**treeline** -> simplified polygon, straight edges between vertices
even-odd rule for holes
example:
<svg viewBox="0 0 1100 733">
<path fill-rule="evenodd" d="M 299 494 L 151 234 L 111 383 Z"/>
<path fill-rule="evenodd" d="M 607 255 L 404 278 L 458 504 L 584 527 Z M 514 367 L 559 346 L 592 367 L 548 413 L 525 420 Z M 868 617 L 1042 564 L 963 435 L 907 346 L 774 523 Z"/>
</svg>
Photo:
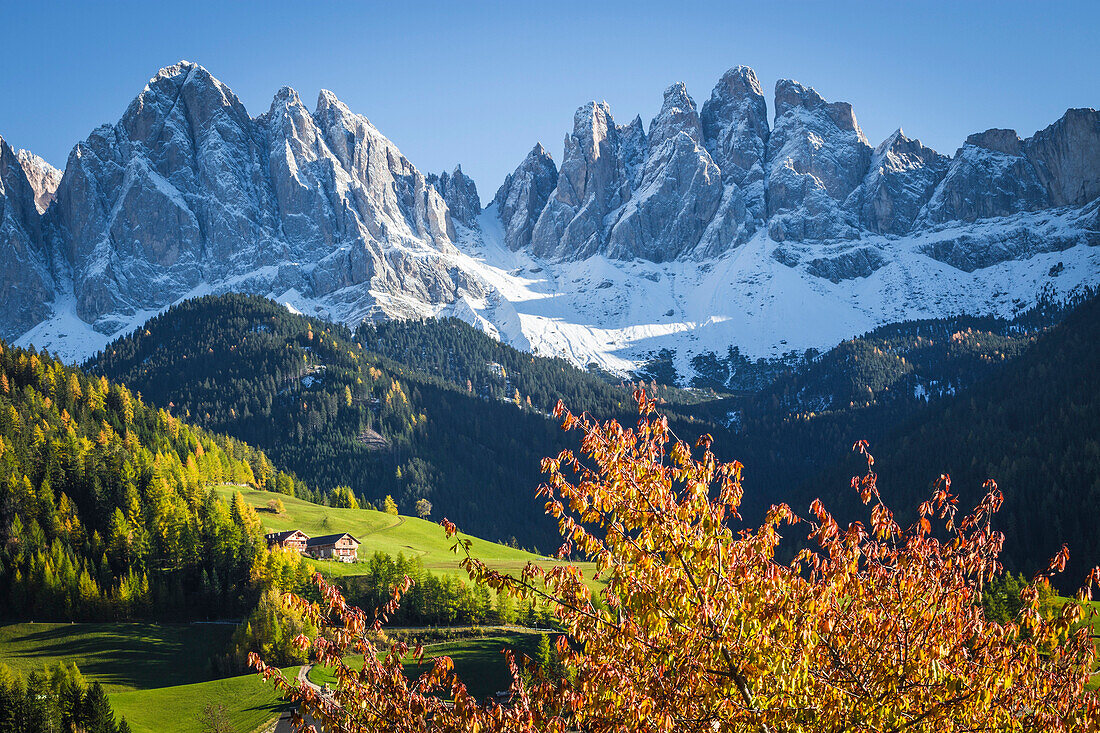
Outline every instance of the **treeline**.
<svg viewBox="0 0 1100 733">
<path fill-rule="evenodd" d="M 550 412 L 559 398 L 581 410 L 586 410 L 599 414 L 617 414 L 629 409 L 630 391 L 597 375 L 583 371 L 561 358 L 537 357 L 504 344 L 457 318 L 411 321 L 390 321 L 362 324 L 355 330 L 355 339 L 367 350 L 442 379 L 485 399 L 515 401 L 517 391 L 521 402 L 544 412 Z"/>
<path fill-rule="evenodd" d="M 771 409 L 789 412 L 857 408 L 885 399 L 929 399 L 949 394 L 982 380 L 995 366 L 1019 353 L 1040 333 L 1060 322 L 1066 315 L 1095 296 L 1096 290 L 1086 287 L 1063 299 L 1048 291 L 1041 295 L 1036 304 L 1010 318 L 962 315 L 937 319 L 924 319 L 888 324 L 843 342 L 823 354 L 814 349 L 787 352 L 777 357 L 747 358 L 735 344 L 723 355 L 710 351 L 696 355 L 691 361 L 695 374 L 690 381 L 693 387 L 718 391 L 753 392 L 772 402 Z M 649 372 L 659 372 L 667 378 L 679 379 L 671 365 L 676 354 L 664 349 L 645 366 Z"/>
<path fill-rule="evenodd" d="M 961 323 L 954 321 L 923 321 L 890 328 L 890 333 L 871 335 L 845 341 L 815 361 L 807 362 L 803 368 L 781 376 L 758 397 L 772 409 L 782 413 L 839 410 L 864 407 L 880 401 L 927 401 L 955 393 L 981 381 L 999 366 L 1023 352 L 1036 338 L 1032 332 L 999 332 Z"/>
<path fill-rule="evenodd" d="M 149 322 L 145 329 L 114 343 L 87 366 L 94 372 L 125 383 L 152 403 L 165 406 L 175 415 L 263 448 L 278 463 L 322 490 L 346 485 L 363 501 L 379 506 L 391 494 L 403 514 L 413 514 L 417 500 L 426 499 L 464 530 L 492 540 L 520 537 L 524 545 L 556 547 L 557 530 L 533 497 L 541 478 L 540 460 L 566 446 L 558 425 L 544 414 L 549 391 L 522 393 L 519 400 L 484 399 L 468 390 L 465 377 L 460 385 L 372 352 L 343 328 L 290 313 L 280 305 L 259 297 L 229 295 L 196 299 L 176 306 Z M 607 386 L 590 376 L 585 378 L 584 392 L 618 404 L 627 389 Z"/>
<path fill-rule="evenodd" d="M 367 562 L 364 572 L 338 579 L 338 584 L 348 601 L 361 608 L 369 610 L 379 608 L 389 601 L 392 589 L 401 583 L 406 575 L 413 580 L 413 586 L 402 596 L 400 608 L 390 618 L 390 625 L 435 626 L 516 624 L 533 628 L 547 628 L 553 621 L 548 606 L 529 599 L 521 603 L 502 595 L 494 597 L 484 585 L 468 583 L 452 575 L 436 575 L 426 570 L 418 558 L 407 558 L 400 554 L 396 557 L 376 551 Z"/>
<path fill-rule="evenodd" d="M 59 666 L 32 673 L 25 678 L 14 672 L 4 664 L 0 664 L 0 733 L 77 733 L 130 733 L 130 728 L 125 719 L 117 720 L 105 692 L 99 682 L 87 685 L 76 664 L 61 662 Z"/>
<path fill-rule="evenodd" d="M 896 503 L 910 503 L 926 494 L 931 483 L 942 471 L 951 474 L 953 488 L 962 493 L 964 503 L 974 501 L 984 480 L 994 478 L 1006 497 L 997 525 L 1007 536 L 1003 559 L 1010 568 L 1030 575 L 1045 568 L 1047 561 L 1067 542 L 1071 552 L 1066 574 L 1056 579 L 1063 591 L 1077 589 L 1090 567 L 1100 563 L 1100 545 L 1095 508 L 1100 506 L 1100 365 L 1100 299 L 1093 298 L 1068 315 L 1062 323 L 1038 337 L 1030 347 L 980 383 L 917 414 L 880 445 L 876 455 L 878 468 Z"/>
<path fill-rule="evenodd" d="M 153 408 L 124 386 L 68 368 L 49 355 L 0 344 L 0 598 L 0 616 L 57 620 L 158 619 L 242 613 L 254 604 L 253 568 L 266 552 L 259 518 L 240 496 L 230 504 L 219 499 L 209 487 L 222 483 L 272 487 L 295 485 L 293 477 L 276 471 L 264 454 L 236 441 L 193 428 L 164 410 Z"/>
<path fill-rule="evenodd" d="M 695 355 L 690 362 L 695 372 L 690 381 L 691 385 L 700 389 L 708 389 L 718 392 L 730 391 L 737 392 L 756 392 L 766 388 L 782 375 L 803 368 L 820 355 L 816 348 L 802 351 L 791 350 L 777 357 L 759 357 L 752 359 L 741 353 L 739 346 L 730 345 L 724 355 L 709 351 Z M 646 365 L 653 372 L 661 362 L 671 364 L 674 354 L 663 351 Z M 673 368 L 672 377 L 678 378 Z"/>
</svg>

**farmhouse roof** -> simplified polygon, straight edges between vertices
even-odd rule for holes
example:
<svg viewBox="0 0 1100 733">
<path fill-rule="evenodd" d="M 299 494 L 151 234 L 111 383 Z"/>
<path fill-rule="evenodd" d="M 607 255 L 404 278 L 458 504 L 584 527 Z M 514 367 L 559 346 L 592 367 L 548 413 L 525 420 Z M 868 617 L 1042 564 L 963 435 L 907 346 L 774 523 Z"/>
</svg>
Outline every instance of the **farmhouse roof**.
<svg viewBox="0 0 1100 733">
<path fill-rule="evenodd" d="M 296 529 L 287 531 L 268 533 L 266 537 L 275 541 L 280 542 L 296 534 L 301 534 L 308 539 L 308 536 Z"/>
<path fill-rule="evenodd" d="M 307 539 L 307 546 L 325 545 L 334 544 L 343 537 L 348 537 L 357 544 L 361 544 L 358 540 L 348 533 L 340 533 L 338 534 L 334 534 L 314 537 Z"/>
</svg>

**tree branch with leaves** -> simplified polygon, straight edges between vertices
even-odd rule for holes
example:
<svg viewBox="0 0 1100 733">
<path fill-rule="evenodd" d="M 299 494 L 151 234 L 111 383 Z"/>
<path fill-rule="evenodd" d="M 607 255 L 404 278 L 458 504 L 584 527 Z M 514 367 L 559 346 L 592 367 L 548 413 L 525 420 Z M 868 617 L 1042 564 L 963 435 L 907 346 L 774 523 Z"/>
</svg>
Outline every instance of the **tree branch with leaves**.
<svg viewBox="0 0 1100 733">
<path fill-rule="evenodd" d="M 524 676 L 509 653 L 513 682 L 508 704 L 471 698 L 446 656 L 416 681 L 405 679 L 401 660 L 424 652 L 398 644 L 378 659 L 373 641 L 409 586 L 408 579 L 373 617 L 347 604 L 337 589 L 316 578 L 324 600 L 318 605 L 287 596 L 322 633 L 296 639 L 320 663 L 334 667 L 339 684 L 330 698 L 294 684 L 253 654 L 251 663 L 315 718 L 336 731 L 728 731 L 802 733 L 829 731 L 1097 731 L 1100 699 L 1085 687 L 1098 659 L 1086 618 L 1100 569 L 1092 570 L 1086 587 L 1056 613 L 1044 613 L 1039 592 L 1066 563 L 1066 549 L 1021 592 L 1020 612 L 1003 624 L 987 619 L 981 608 L 981 589 L 1000 569 L 998 558 L 1005 538 L 992 524 L 1003 498 L 993 481 L 975 510 L 961 517 L 947 476 L 942 477 L 911 527 L 902 528 L 883 499 L 866 442 L 854 446 L 867 460 L 867 472 L 851 482 L 869 509 L 869 526 L 857 521 L 842 527 L 818 500 L 802 518 L 784 504 L 773 505 L 759 526 L 741 529 L 742 465 L 718 461 L 706 435 L 693 447 L 675 437 L 653 400 L 638 391 L 639 422 L 632 428 L 569 413 L 560 403 L 555 412 L 566 429 L 580 432 L 580 450 L 544 460 L 546 512 L 556 518 L 563 538 L 560 557 L 582 556 L 595 563 L 599 603 L 580 569 L 564 562 L 545 570 L 531 564 L 518 574 L 501 573 L 471 555 L 469 541 L 455 542 L 471 579 L 507 596 L 547 600 L 562 630 L 555 647 L 567 674 Z M 791 562 L 779 562 L 776 552 L 785 535 L 805 541 Z M 344 664 L 350 653 L 365 656 L 362 668 Z M 443 526 L 452 538 L 458 529 L 444 519 Z"/>
</svg>

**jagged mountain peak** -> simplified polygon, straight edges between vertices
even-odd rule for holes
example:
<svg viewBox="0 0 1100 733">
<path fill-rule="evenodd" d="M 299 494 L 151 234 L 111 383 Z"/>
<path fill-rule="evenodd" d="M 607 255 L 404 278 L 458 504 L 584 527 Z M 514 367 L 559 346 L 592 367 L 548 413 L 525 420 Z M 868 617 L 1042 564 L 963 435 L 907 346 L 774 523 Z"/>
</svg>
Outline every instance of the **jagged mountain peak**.
<svg viewBox="0 0 1100 733">
<path fill-rule="evenodd" d="M 56 168 L 39 156 L 25 149 L 19 149 L 16 155 L 30 184 L 34 190 L 36 207 L 39 213 L 44 213 L 55 198 L 56 191 L 62 176 L 62 171 Z"/>
<path fill-rule="evenodd" d="M 775 121 L 777 125 L 780 117 L 799 109 L 811 111 L 824 110 L 838 129 L 854 132 L 866 146 L 867 141 L 857 121 L 852 105 L 847 102 L 828 102 L 813 88 L 790 79 L 781 79 L 776 82 L 775 93 Z"/>
<path fill-rule="evenodd" d="M 528 157 L 534 156 L 537 157 L 544 157 L 552 159 L 552 155 L 544 146 L 541 142 L 536 142 L 536 143 L 528 155 Z M 640 115 L 639 120 L 640 122 Z"/>
<path fill-rule="evenodd" d="M 453 249 L 454 228 L 444 199 L 386 137 L 325 89 L 320 93 L 316 112 L 309 113 L 292 87 L 280 88 L 266 113 L 252 118 L 234 92 L 200 65 L 182 61 L 159 71 L 133 100 L 117 124 L 99 127 L 71 153 L 50 218 L 51 246 L 66 258 L 55 265 L 71 273 L 73 294 L 59 296 L 73 302 L 74 315 L 108 335 L 137 312 L 156 310 L 199 287 L 218 288 L 223 280 L 236 278 L 234 288 L 253 292 L 292 291 L 318 298 L 339 289 L 363 285 L 362 293 L 341 303 L 347 313 L 423 314 L 455 298 L 460 285 L 478 293 L 481 287 L 448 270 L 438 258 Z M 378 295 L 404 289 L 406 295 L 392 301 Z"/>
<path fill-rule="evenodd" d="M 966 139 L 966 144 L 978 147 L 1012 156 L 1021 156 L 1023 142 L 1015 130 L 999 128 L 993 128 L 982 132 L 969 135 Z"/>
<path fill-rule="evenodd" d="M 914 161 L 926 161 L 934 157 L 946 160 L 945 156 L 926 146 L 918 139 L 909 138 L 900 127 L 875 147 L 872 156 L 872 170 L 879 166 L 884 166 L 898 169 L 910 167 Z"/>
<path fill-rule="evenodd" d="M 893 147 L 900 141 L 909 141 L 902 128 L 900 126 L 875 147 L 874 151 L 874 155 L 879 156 L 884 154 Z"/>
<path fill-rule="evenodd" d="M 776 84 L 773 126 L 758 77 L 745 65 L 727 70 L 700 107 L 681 83 L 668 88 L 653 122 L 617 124 L 606 102 L 590 102 L 577 109 L 560 164 L 537 143 L 495 193 L 490 219 L 481 215 L 476 186 L 461 168 L 426 176 L 365 118 L 323 89 L 312 112 L 289 87 L 278 90 L 266 112 L 252 118 L 232 90 L 196 64 L 182 62 L 157 73 L 116 124 L 99 127 L 71 153 L 54 203 L 39 217 L 22 160 L 6 169 L 0 244 L 0 326 L 41 346 L 85 357 L 71 330 L 90 323 L 84 344 L 95 344 L 190 294 L 231 290 L 266 294 L 313 314 L 352 324 L 362 319 L 456 314 L 519 345 L 622 371 L 655 347 L 683 348 L 682 371 L 703 348 L 722 352 L 734 342 L 757 356 L 780 348 L 821 347 L 885 321 L 977 310 L 1002 313 L 1052 287 L 1060 293 L 1100 280 L 1100 213 L 1100 113 L 1075 109 L 1029 139 L 985 133 L 948 158 L 897 131 L 871 150 L 848 103 L 827 101 L 810 87 L 785 79 Z"/>
<path fill-rule="evenodd" d="M 1052 203 L 1059 206 L 1070 205 L 1080 206 L 1100 196 L 1100 111 L 1090 108 L 1070 108 L 1062 117 L 1027 140 L 1027 150 L 1038 175 L 1048 189 Z"/>
<path fill-rule="evenodd" d="M 470 228 L 478 228 L 477 220 L 481 212 L 481 203 L 474 181 L 463 173 L 461 164 L 457 164 L 451 173 L 444 172 L 438 175 L 432 174 L 427 175 L 427 182 L 436 188 L 446 203 L 452 218 Z"/>
<path fill-rule="evenodd" d="M 504 228 L 504 244 L 513 251 L 530 247 L 533 228 L 557 184 L 558 172 L 552 154 L 538 141 L 513 172 L 507 176 L 497 191 L 493 201 L 497 215 Z"/>
<path fill-rule="evenodd" d="M 49 311 L 48 304 L 55 286 L 42 240 L 35 190 L 16 151 L 0 136 L 0 338 L 10 339 L 21 334 L 45 318 Z"/>
<path fill-rule="evenodd" d="M 320 113 L 331 108 L 335 108 L 343 113 L 352 114 L 347 105 L 332 91 L 325 89 L 321 89 L 318 94 L 318 98 L 316 104 L 316 112 Z M 365 119 L 362 115 L 356 115 Z"/>
<path fill-rule="evenodd" d="M 710 98 L 703 104 L 700 116 L 706 147 L 721 170 L 725 182 L 743 188 L 763 183 L 763 166 L 766 142 L 770 133 L 767 115 L 767 104 L 755 72 L 747 66 L 737 66 L 726 71 L 713 89 Z M 757 218 L 763 216 L 763 190 L 750 192 L 751 204 Z"/>
<path fill-rule="evenodd" d="M 727 70 L 722 76 L 712 92 L 712 97 L 722 97 L 763 96 L 763 90 L 755 72 L 750 66 L 738 65 Z"/>
<path fill-rule="evenodd" d="M 147 104 L 151 97 L 155 98 L 166 94 L 170 96 L 182 94 L 184 89 L 189 88 L 196 91 L 192 94 L 201 95 L 219 95 L 223 104 L 243 109 L 243 105 L 233 91 L 204 67 L 197 63 L 182 60 L 175 64 L 161 69 L 150 79 L 142 91 L 131 104 L 131 108 Z"/>
<path fill-rule="evenodd" d="M 571 136 L 574 142 L 583 146 L 590 151 L 607 137 L 610 130 L 614 130 L 614 120 L 609 104 L 605 101 L 598 102 L 590 101 L 577 109 L 574 115 L 573 131 Z"/>
<path fill-rule="evenodd" d="M 648 142 L 651 147 L 655 147 L 682 132 L 696 142 L 701 142 L 703 136 L 698 111 L 683 82 L 679 82 L 666 88 L 661 109 L 652 121 L 648 132 Z"/>
<path fill-rule="evenodd" d="M 294 88 L 284 85 L 277 90 L 272 99 L 271 108 L 272 109 L 289 105 L 296 106 L 303 106 L 299 94 Z"/>
<path fill-rule="evenodd" d="M 202 68 L 200 65 L 190 61 L 182 59 L 174 64 L 160 68 L 150 79 L 146 86 L 147 89 L 160 81 L 188 75 L 191 71 Z"/>
<path fill-rule="evenodd" d="M 854 204 L 848 200 L 861 184 L 870 164 L 871 149 L 857 122 L 851 105 L 845 102 L 827 102 L 813 89 L 788 78 L 776 82 L 774 125 L 768 140 L 766 179 L 769 234 L 777 241 L 798 240 L 851 240 L 859 238 L 859 226 Z"/>
</svg>

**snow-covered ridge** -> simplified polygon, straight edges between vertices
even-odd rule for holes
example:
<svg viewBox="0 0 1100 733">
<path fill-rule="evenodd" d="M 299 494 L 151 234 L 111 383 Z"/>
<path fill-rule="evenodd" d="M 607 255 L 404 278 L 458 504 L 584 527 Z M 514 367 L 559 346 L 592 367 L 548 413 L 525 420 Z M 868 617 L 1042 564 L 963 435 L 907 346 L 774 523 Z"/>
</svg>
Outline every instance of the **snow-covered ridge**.
<svg viewBox="0 0 1100 733">
<path fill-rule="evenodd" d="M 625 372 L 659 348 L 672 348 L 685 375 L 693 355 L 737 345 L 749 356 L 769 355 L 811 347 L 822 349 L 883 323 L 963 313 L 1012 314 L 1044 293 L 1058 297 L 1100 279 L 1100 113 L 1077 109 L 1025 141 L 1009 130 L 975 134 L 954 156 L 941 155 L 898 132 L 871 150 L 849 104 L 825 101 L 810 88 L 787 80 L 777 85 L 772 125 L 760 84 L 747 66 L 727 71 L 700 109 L 681 83 L 666 88 L 663 107 L 647 129 L 639 118 L 619 126 L 604 103 L 579 108 L 560 168 L 538 144 L 482 212 L 474 183 L 461 172 L 424 176 L 376 127 L 325 90 L 310 111 L 290 87 L 278 90 L 267 112 L 252 117 L 230 88 L 197 64 L 182 61 L 154 76 L 116 124 L 100 127 L 74 149 L 50 203 L 41 204 L 50 173 L 0 142 L 0 336 L 80 360 L 175 301 L 202 294 L 235 291 L 265 294 L 301 312 L 354 325 L 364 319 L 455 315 L 520 348 Z"/>
</svg>

